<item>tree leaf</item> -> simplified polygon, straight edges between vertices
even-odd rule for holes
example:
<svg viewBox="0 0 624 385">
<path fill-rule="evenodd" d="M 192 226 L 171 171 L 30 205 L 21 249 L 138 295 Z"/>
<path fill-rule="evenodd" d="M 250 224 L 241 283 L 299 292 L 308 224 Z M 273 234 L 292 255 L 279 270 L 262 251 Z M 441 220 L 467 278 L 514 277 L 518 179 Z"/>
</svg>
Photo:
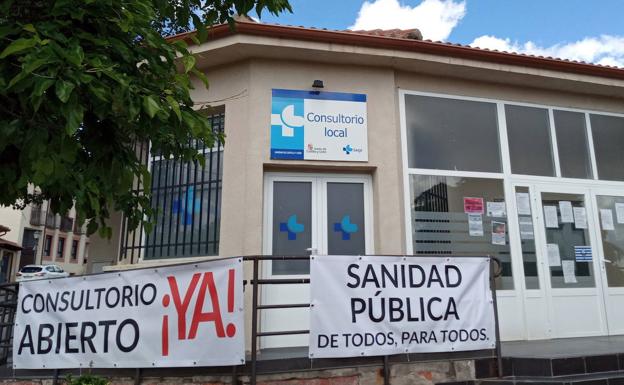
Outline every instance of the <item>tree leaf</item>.
<svg viewBox="0 0 624 385">
<path fill-rule="evenodd" d="M 84 112 L 81 106 L 77 105 L 73 108 L 70 108 L 67 115 L 67 120 L 65 128 L 67 134 L 71 136 L 76 132 L 82 122 Z"/>
<path fill-rule="evenodd" d="M 182 61 L 185 71 L 185 73 L 187 73 L 192 69 L 194 68 L 196 61 L 195 57 L 189 54 L 182 57 Z"/>
<path fill-rule="evenodd" d="M 143 97 L 143 108 L 150 118 L 153 118 L 161 109 L 160 105 L 159 104 L 152 95 L 148 95 Z"/>
<path fill-rule="evenodd" d="M 34 26 L 30 23 L 23 26 L 23 30 L 33 33 L 37 33 L 37 32 Z"/>
<path fill-rule="evenodd" d="M 0 60 L 8 56 L 25 50 L 33 47 L 38 44 L 36 38 L 21 38 L 14 41 L 6 47 L 0 55 Z"/>
<path fill-rule="evenodd" d="M 75 87 L 75 85 L 71 83 L 64 80 L 59 80 L 57 81 L 56 82 L 55 89 L 57 97 L 58 97 L 61 102 L 66 103 Z"/>
<path fill-rule="evenodd" d="M 202 72 L 201 71 L 194 68 L 191 72 L 201 80 L 206 88 L 209 88 L 209 82 L 207 76 Z"/>
<path fill-rule="evenodd" d="M 182 118 L 179 104 L 173 97 L 168 95 L 166 98 L 167 101 L 170 106 L 176 115 L 179 121 L 182 121 Z"/>
<path fill-rule="evenodd" d="M 72 64 L 76 66 L 80 66 L 84 58 L 84 53 L 82 48 L 77 44 L 75 44 L 68 48 L 65 52 L 65 56 L 68 61 Z"/>
<path fill-rule="evenodd" d="M 36 96 L 42 96 L 45 91 L 55 83 L 55 79 L 51 79 L 39 78 L 36 82 L 34 86 L 32 94 Z"/>
</svg>

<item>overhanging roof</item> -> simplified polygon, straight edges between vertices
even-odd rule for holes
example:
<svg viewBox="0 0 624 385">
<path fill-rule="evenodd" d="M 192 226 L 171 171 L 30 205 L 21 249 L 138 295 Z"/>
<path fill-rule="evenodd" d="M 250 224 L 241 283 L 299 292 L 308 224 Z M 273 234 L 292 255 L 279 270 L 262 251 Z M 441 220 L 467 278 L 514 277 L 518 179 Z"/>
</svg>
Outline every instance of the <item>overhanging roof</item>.
<svg viewBox="0 0 624 385">
<path fill-rule="evenodd" d="M 410 39 L 401 31 L 407 32 L 412 30 L 390 30 L 386 34 L 383 30 L 365 31 L 341 31 L 251 22 L 238 20 L 233 27 L 227 24 L 217 25 L 209 29 L 209 42 L 237 34 L 306 41 L 351 45 L 356 46 L 404 51 L 500 64 L 512 65 L 540 69 L 614 79 L 624 80 L 624 69 L 620 68 L 563 59 L 497 51 L 472 47 L 459 44 Z M 170 41 L 184 40 L 193 45 L 191 38 L 195 31 L 172 36 Z"/>
</svg>

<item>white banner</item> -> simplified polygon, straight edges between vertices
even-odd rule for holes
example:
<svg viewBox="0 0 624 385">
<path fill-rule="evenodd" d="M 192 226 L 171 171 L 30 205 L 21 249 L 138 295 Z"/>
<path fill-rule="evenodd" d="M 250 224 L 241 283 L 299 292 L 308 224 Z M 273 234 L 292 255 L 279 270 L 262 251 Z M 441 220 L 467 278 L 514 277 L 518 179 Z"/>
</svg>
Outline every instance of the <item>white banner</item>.
<svg viewBox="0 0 624 385">
<path fill-rule="evenodd" d="M 495 347 L 495 327 L 493 305 L 489 282 L 490 258 L 404 257 L 370 256 L 314 256 L 311 262 L 311 297 L 310 358 L 389 355 L 393 354 L 491 349 Z"/>
<path fill-rule="evenodd" d="M 15 369 L 96 367 L 101 368 L 123 367 L 200 366 L 239 365 L 244 363 L 243 271 L 241 259 L 236 258 L 167 267 L 151 268 L 79 277 L 24 282 L 20 284 L 17 313 L 14 330 L 13 361 Z"/>
</svg>

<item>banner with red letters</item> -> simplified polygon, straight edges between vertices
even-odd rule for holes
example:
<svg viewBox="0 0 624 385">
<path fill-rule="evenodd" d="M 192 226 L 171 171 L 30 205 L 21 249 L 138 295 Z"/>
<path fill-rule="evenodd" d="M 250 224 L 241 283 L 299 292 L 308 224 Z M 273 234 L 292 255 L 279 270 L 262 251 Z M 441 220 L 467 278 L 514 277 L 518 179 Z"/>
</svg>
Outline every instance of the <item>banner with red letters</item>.
<svg viewBox="0 0 624 385">
<path fill-rule="evenodd" d="M 24 282 L 20 284 L 13 342 L 13 364 L 15 369 L 147 367 L 166 367 L 240 365 L 244 363 L 243 265 L 240 257 L 199 263 L 98 274 L 89 276 Z"/>
</svg>

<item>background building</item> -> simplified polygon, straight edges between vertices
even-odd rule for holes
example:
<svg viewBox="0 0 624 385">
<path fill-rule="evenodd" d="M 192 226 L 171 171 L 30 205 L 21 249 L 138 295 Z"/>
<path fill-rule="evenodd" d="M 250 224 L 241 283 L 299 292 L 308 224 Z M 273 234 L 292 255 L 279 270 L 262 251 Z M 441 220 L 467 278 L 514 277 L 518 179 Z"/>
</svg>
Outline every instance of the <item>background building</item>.
<svg viewBox="0 0 624 385">
<path fill-rule="evenodd" d="M 4 236 L 4 239 L 21 247 L 21 251 L 16 251 L 10 274 L 6 277 L 10 280 L 14 280 L 16 274 L 20 267 L 30 264 L 57 264 L 72 275 L 92 272 L 87 268 L 89 245 L 89 238 L 86 234 L 86 225 L 77 223 L 75 209 L 63 216 L 50 212 L 48 201 L 40 205 L 28 205 L 22 210 L 18 210 L 11 207 L 0 207 L 0 224 L 10 228 L 11 232 Z"/>
</svg>

